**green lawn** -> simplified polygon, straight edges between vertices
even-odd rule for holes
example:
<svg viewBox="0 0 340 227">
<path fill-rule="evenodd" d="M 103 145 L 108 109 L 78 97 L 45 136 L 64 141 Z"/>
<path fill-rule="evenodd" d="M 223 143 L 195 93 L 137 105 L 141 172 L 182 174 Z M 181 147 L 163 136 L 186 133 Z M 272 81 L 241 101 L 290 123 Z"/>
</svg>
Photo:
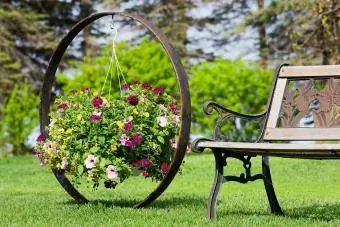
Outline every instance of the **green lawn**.
<svg viewBox="0 0 340 227">
<path fill-rule="evenodd" d="M 115 226 L 202 226 L 208 223 L 205 218 L 205 202 L 210 190 L 213 176 L 213 158 L 211 154 L 187 156 L 182 175 L 177 176 L 167 191 L 155 202 L 147 208 L 135 210 L 129 207 L 132 203 L 146 195 L 154 187 L 154 183 L 146 182 L 140 177 L 131 178 L 125 183 L 114 190 L 100 190 L 96 192 L 87 189 L 83 189 L 95 201 L 85 205 L 78 205 L 64 192 L 47 168 L 41 168 L 33 157 L 19 157 L 0 159 L 0 226 Z M 271 215 L 268 210 L 268 205 L 263 185 L 261 181 L 250 183 L 246 185 L 235 183 L 224 184 L 222 190 L 218 205 L 218 220 L 210 225 L 227 226 L 293 226 L 340 226 L 340 161 L 321 161 L 276 159 L 272 158 L 271 162 L 273 178 L 279 200 L 285 213 L 283 217 Z M 230 166 L 231 172 L 238 174 L 241 169 L 237 161 L 231 161 Z M 259 158 L 252 165 L 256 167 L 253 171 L 259 170 Z"/>
</svg>

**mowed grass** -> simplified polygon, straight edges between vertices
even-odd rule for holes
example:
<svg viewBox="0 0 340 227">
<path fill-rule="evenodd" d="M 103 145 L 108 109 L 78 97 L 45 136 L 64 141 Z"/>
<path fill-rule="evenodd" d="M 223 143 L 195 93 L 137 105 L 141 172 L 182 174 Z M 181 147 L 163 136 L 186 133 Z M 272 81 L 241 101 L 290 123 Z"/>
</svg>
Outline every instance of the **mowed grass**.
<svg viewBox="0 0 340 227">
<path fill-rule="evenodd" d="M 142 209 L 134 209 L 129 207 L 136 201 L 149 193 L 155 186 L 152 182 L 146 181 L 140 177 L 133 177 L 116 189 L 108 191 L 104 189 L 93 192 L 89 189 L 81 189 L 94 201 L 84 205 L 77 204 L 65 193 L 48 168 L 41 168 L 33 157 L 29 156 L 0 159 L 0 226 L 202 226 L 207 224 L 221 226 L 340 226 L 340 161 L 333 160 L 327 161 L 282 159 L 276 158 L 271 158 L 272 175 L 278 198 L 286 216 L 277 216 L 270 214 L 264 188 L 261 181 L 254 182 L 244 185 L 237 183 L 227 183 L 223 185 L 218 204 L 218 220 L 209 224 L 206 219 L 206 208 L 205 203 L 208 196 L 213 178 L 214 162 L 213 157 L 210 153 L 201 155 L 188 155 L 185 160 L 185 164 L 182 169 L 182 174 L 177 176 L 166 192 L 156 201 L 151 205 Z M 238 160 L 230 161 L 227 174 L 239 174 L 242 169 Z M 253 173 L 260 170 L 260 160 L 258 157 L 253 164 Z"/>
</svg>

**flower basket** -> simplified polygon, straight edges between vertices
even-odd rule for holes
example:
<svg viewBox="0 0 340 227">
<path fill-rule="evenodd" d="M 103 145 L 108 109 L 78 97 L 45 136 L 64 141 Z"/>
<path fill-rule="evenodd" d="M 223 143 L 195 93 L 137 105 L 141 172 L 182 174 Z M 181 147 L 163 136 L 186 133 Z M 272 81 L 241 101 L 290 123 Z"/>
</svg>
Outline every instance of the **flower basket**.
<svg viewBox="0 0 340 227">
<path fill-rule="evenodd" d="M 74 26 L 71 30 L 61 41 L 51 59 L 45 75 L 41 96 L 40 117 L 41 136 L 37 140 L 37 153 L 42 165 L 49 164 L 62 187 L 79 203 L 89 202 L 73 185 L 78 182 L 72 182 L 67 178 L 72 175 L 75 180 L 85 177 L 94 189 L 102 186 L 109 188 L 114 188 L 120 183 L 132 175 L 140 175 L 160 182 L 156 188 L 142 200 L 135 204 L 134 207 L 142 207 L 149 204 L 162 194 L 172 181 L 179 169 L 185 154 L 189 138 L 190 126 L 190 100 L 187 77 L 178 55 L 168 40 L 155 25 L 137 16 L 121 12 L 101 12 L 92 15 L 84 19 Z M 180 93 L 178 98 L 172 96 L 160 87 L 153 88 L 149 85 L 144 83 L 124 84 L 121 88 L 121 94 L 120 98 L 113 100 L 97 91 L 86 89 L 79 91 L 73 91 L 57 98 L 55 102 L 56 110 L 50 111 L 52 105 L 51 94 L 57 68 L 64 53 L 73 40 L 85 27 L 101 17 L 114 15 L 124 17 L 137 22 L 149 31 L 162 45 L 172 64 L 176 77 Z"/>
</svg>

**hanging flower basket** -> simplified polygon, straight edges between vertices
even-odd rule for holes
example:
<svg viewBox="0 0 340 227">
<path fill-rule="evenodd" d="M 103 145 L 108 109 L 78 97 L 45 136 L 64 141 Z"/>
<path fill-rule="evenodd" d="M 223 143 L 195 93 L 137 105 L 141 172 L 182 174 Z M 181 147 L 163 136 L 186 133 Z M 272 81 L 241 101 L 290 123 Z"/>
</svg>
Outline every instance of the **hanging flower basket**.
<svg viewBox="0 0 340 227">
<path fill-rule="evenodd" d="M 122 12 L 100 12 L 91 15 L 75 25 L 59 44 L 51 59 L 45 75 L 41 94 L 40 117 L 41 136 L 37 139 L 37 155 L 42 165 L 49 164 L 55 176 L 67 193 L 80 203 L 88 202 L 87 198 L 74 186 L 74 180 L 85 178 L 95 189 L 101 186 L 108 188 L 114 188 L 130 176 L 136 175 L 160 181 L 156 188 L 142 200 L 134 204 L 134 208 L 143 207 L 151 203 L 163 193 L 170 184 L 179 170 L 186 151 L 189 138 L 191 113 L 190 108 L 190 98 L 187 77 L 178 54 L 167 39 L 156 26 L 140 17 Z M 137 22 L 149 31 L 155 40 L 159 41 L 170 60 L 175 73 L 180 94 L 177 98 L 171 96 L 161 87 L 152 88 L 149 84 L 143 83 L 126 84 L 123 77 L 118 76 L 119 84 L 121 88 L 119 99 L 111 99 L 109 94 L 103 94 L 103 88 L 100 92 L 87 89 L 71 92 L 56 99 L 55 104 L 56 110 L 53 110 L 51 95 L 57 69 L 64 53 L 73 40 L 84 28 L 98 19 L 106 16 L 119 16 Z M 113 50 L 111 58 L 118 62 L 113 42 Z M 104 84 L 108 81 L 111 87 L 111 80 L 106 78 Z M 68 179 L 72 175 L 72 182 Z"/>
<path fill-rule="evenodd" d="M 51 122 L 46 131 L 48 136 L 39 136 L 36 147 L 37 155 L 42 165 L 47 164 L 57 171 L 73 176 L 74 181 L 84 177 L 92 184 L 95 189 L 102 183 L 107 188 L 113 188 L 131 175 L 138 175 L 158 181 L 162 180 L 168 171 L 172 156 L 177 146 L 175 138 L 180 121 L 178 104 L 176 99 L 166 93 L 162 87 L 152 88 L 148 83 L 136 83 L 132 85 L 126 84 L 122 86 L 121 98 L 110 100 L 95 93 L 88 89 L 80 91 L 74 91 L 57 99 L 56 102 L 57 110 L 50 114 Z"/>
</svg>

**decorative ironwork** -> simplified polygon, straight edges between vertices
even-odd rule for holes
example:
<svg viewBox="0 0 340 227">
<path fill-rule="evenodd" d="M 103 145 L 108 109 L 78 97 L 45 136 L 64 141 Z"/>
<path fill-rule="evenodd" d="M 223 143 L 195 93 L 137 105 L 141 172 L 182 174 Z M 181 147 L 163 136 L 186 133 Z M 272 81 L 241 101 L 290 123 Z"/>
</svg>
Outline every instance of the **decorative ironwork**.
<svg viewBox="0 0 340 227">
<path fill-rule="evenodd" d="M 284 95 L 279 118 L 278 125 L 280 127 L 288 128 L 295 127 L 317 127 L 322 128 L 339 127 L 340 123 L 340 79 L 328 78 L 328 79 L 293 81 L 288 82 Z"/>
<path fill-rule="evenodd" d="M 259 174 L 251 175 L 251 166 L 252 168 L 251 158 L 254 156 L 247 156 L 247 157 L 239 155 L 224 154 L 222 164 L 223 162 L 223 166 L 227 166 L 227 158 L 230 157 L 237 159 L 243 162 L 243 167 L 245 171 L 245 172 L 240 174 L 240 176 L 234 176 L 230 175 L 226 176 L 223 177 L 223 183 L 232 181 L 237 182 L 244 184 L 254 181 L 259 179 L 266 180 L 266 178 L 263 174 Z"/>
</svg>

